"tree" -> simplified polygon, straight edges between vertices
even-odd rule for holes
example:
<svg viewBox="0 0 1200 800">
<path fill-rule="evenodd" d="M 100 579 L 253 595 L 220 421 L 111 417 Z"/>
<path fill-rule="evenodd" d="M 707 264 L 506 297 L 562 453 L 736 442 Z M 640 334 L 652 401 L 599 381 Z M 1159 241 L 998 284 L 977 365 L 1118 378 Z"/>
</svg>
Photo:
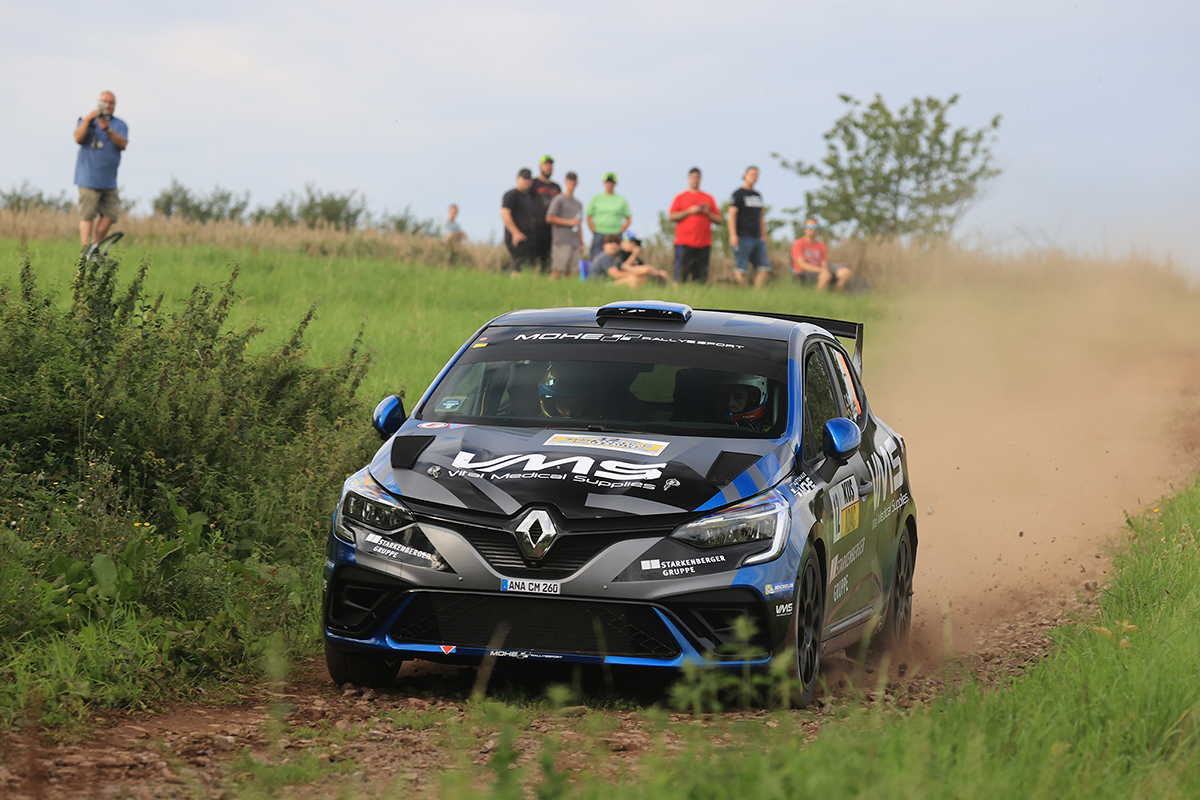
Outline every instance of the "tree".
<svg viewBox="0 0 1200 800">
<path fill-rule="evenodd" d="M 982 186 L 1001 172 L 992 166 L 991 148 L 1002 118 L 997 114 L 989 125 L 974 131 L 964 128 L 952 129 L 946 119 L 948 111 L 960 100 L 957 94 L 944 101 L 933 97 L 917 98 L 893 113 L 879 95 L 867 106 L 847 94 L 839 97 L 850 108 L 824 136 L 827 153 L 820 163 L 789 162 L 777 153 L 771 155 L 783 166 L 803 176 L 815 176 L 823 182 L 819 190 L 806 192 L 806 209 L 788 209 L 819 217 L 837 233 L 855 235 L 947 235 L 978 195 Z"/>
</svg>

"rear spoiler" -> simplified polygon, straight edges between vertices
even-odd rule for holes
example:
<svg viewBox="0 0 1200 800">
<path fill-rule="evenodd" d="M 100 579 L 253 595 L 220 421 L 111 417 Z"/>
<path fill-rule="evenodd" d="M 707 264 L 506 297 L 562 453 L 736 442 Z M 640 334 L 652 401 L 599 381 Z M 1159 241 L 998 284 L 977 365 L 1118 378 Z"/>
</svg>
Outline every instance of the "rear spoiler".
<svg viewBox="0 0 1200 800">
<path fill-rule="evenodd" d="M 860 376 L 862 372 L 863 329 L 862 323 L 818 317 L 788 314 L 777 312 L 751 311 L 722 309 L 701 309 L 719 313 L 738 314 L 764 317 L 800 323 L 810 324 L 824 329 L 839 338 L 854 339 L 855 347 L 852 360 Z"/>
</svg>

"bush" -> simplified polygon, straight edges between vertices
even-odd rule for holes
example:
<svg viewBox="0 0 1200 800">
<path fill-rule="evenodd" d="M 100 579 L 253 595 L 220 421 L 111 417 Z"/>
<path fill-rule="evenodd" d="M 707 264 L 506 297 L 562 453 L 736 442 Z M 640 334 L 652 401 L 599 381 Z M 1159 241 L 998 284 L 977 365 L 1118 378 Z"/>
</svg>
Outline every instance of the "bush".
<svg viewBox="0 0 1200 800">
<path fill-rule="evenodd" d="M 40 190 L 35 190 L 26 180 L 18 187 L 14 187 L 7 191 L 0 190 L 0 209 L 21 212 L 27 212 L 31 210 L 45 210 L 68 214 L 72 209 L 74 204 L 68 197 L 65 191 L 56 196 L 45 194 Z"/>
<path fill-rule="evenodd" d="M 238 195 L 217 185 L 211 193 L 206 196 L 199 193 L 193 193 L 172 177 L 170 185 L 161 191 L 152 204 L 154 215 L 168 218 L 177 217 L 182 219 L 204 223 L 215 220 L 225 220 L 242 221 L 249 203 L 249 192 Z"/>
<path fill-rule="evenodd" d="M 142 293 L 146 261 L 128 288 L 118 290 L 116 262 L 103 259 L 80 265 L 65 310 L 38 289 L 27 257 L 17 287 L 0 286 L 0 643 L 0 706 L 23 706 L 34 685 L 53 711 L 74 692 L 70 680 L 56 687 L 37 682 L 42 657 L 60 659 L 84 638 L 136 635 L 160 655 L 154 681 L 234 669 L 259 652 L 268 632 L 280 631 L 299 647 L 315 636 L 318 567 L 330 507 L 342 476 L 359 467 L 375 446 L 360 435 L 341 432 L 342 419 L 366 416 L 354 395 L 369 363 L 357 340 L 339 361 L 310 367 L 302 337 L 315 312 L 311 308 L 287 340 L 252 356 L 248 345 L 260 329 L 228 330 L 224 324 L 234 298 L 235 273 L 220 290 L 197 285 L 183 308 L 172 312 Z"/>
</svg>

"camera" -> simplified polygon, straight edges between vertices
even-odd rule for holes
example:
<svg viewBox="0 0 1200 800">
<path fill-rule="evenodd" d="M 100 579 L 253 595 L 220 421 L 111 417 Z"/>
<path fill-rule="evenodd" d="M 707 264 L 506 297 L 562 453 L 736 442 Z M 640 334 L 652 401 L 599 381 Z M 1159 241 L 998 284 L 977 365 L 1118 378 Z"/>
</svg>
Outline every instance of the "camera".
<svg viewBox="0 0 1200 800">
<path fill-rule="evenodd" d="M 113 118 L 113 114 L 107 111 L 107 104 L 101 101 L 98 105 L 98 119 L 110 120 Z"/>
</svg>

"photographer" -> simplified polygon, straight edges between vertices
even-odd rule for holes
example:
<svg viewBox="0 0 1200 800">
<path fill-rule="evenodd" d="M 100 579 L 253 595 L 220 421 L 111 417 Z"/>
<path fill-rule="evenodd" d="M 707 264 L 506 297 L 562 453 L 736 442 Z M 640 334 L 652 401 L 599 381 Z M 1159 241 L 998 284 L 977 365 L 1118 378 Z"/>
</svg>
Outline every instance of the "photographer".
<svg viewBox="0 0 1200 800">
<path fill-rule="evenodd" d="M 689 188 L 675 197 L 670 207 L 669 218 L 675 224 L 675 277 L 677 281 L 689 281 L 706 282 L 708 277 L 712 239 L 712 224 L 723 224 L 719 208 L 711 195 L 700 191 L 701 172 L 698 167 L 693 167 L 688 174 Z"/>
<path fill-rule="evenodd" d="M 77 156 L 74 182 L 79 187 L 80 231 L 81 245 L 85 247 L 105 237 L 113 223 L 118 219 L 121 208 L 117 190 L 117 174 L 122 152 L 128 145 L 128 131 L 126 123 L 113 115 L 116 101 L 113 93 L 105 91 L 100 94 L 98 106 L 79 120 L 73 137 L 80 146 Z"/>
</svg>

